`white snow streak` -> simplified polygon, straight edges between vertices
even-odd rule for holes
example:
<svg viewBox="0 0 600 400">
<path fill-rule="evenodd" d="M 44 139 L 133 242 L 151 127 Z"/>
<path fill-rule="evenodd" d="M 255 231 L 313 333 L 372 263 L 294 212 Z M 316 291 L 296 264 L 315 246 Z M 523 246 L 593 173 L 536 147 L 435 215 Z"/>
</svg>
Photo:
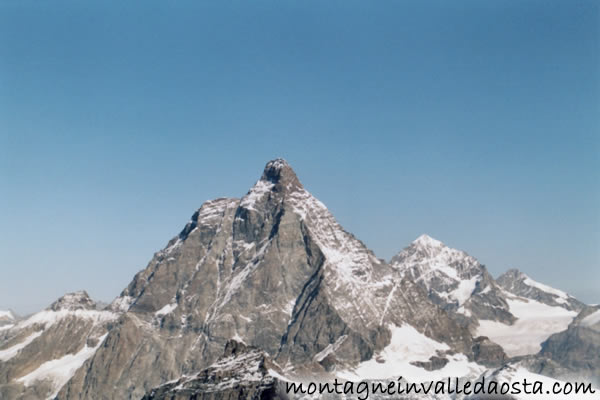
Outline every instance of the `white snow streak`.
<svg viewBox="0 0 600 400">
<path fill-rule="evenodd" d="M 68 382 L 78 369 L 82 366 L 84 362 L 94 354 L 108 334 L 105 334 L 98 340 L 98 344 L 94 347 L 88 347 L 87 344 L 76 354 L 68 354 L 58 359 L 48 361 L 42 364 L 35 370 L 16 381 L 21 382 L 26 386 L 30 386 L 36 381 L 48 379 L 52 381 L 55 393 L 49 397 L 50 399 L 55 397 L 62 386 Z"/>
<path fill-rule="evenodd" d="M 0 350 L 0 361 L 7 361 L 12 358 L 16 355 L 24 348 L 43 333 L 43 331 L 38 331 L 33 333 L 21 342 L 11 347 L 4 350 Z"/>
</svg>

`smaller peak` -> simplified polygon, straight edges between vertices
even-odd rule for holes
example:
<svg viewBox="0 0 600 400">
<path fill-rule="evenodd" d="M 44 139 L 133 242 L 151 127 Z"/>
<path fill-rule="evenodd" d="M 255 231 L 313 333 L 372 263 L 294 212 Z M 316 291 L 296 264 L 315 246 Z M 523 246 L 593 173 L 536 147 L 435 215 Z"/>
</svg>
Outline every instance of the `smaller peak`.
<svg viewBox="0 0 600 400">
<path fill-rule="evenodd" d="M 10 310 L 0 310 L 0 321 L 2 320 L 6 320 L 11 321 L 16 319 L 15 314 Z"/>
<path fill-rule="evenodd" d="M 510 269 L 506 271 L 503 275 L 510 276 L 516 278 L 529 278 L 527 275 L 518 269 L 516 268 L 510 268 Z"/>
<path fill-rule="evenodd" d="M 68 310 L 68 311 L 83 310 L 91 310 L 96 309 L 96 303 L 91 299 L 86 291 L 83 290 L 69 293 L 68 293 L 61 297 L 48 308 L 53 311 Z"/>
<path fill-rule="evenodd" d="M 442 241 L 437 240 L 426 234 L 422 234 L 416 239 L 411 244 L 415 245 L 427 247 L 441 247 L 445 245 L 441 242 Z"/>
</svg>

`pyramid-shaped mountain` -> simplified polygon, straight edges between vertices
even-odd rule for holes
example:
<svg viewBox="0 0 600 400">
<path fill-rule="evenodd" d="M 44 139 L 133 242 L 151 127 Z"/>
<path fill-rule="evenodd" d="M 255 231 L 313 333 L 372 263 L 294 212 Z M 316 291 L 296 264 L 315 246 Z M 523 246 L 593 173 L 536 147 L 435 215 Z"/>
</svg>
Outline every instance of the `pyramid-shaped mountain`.
<svg viewBox="0 0 600 400">
<path fill-rule="evenodd" d="M 436 357 L 459 353 L 472 360 L 477 355 L 485 364 L 485 352 L 474 351 L 477 346 L 469 332 L 429 299 L 426 291 L 373 254 L 365 245 L 341 227 L 325 206 L 305 189 L 288 163 L 280 158 L 267 164 L 260 178 L 242 199 L 221 198 L 204 203 L 179 234 L 160 251 L 110 306 L 111 311 L 124 313 L 94 356 L 80 369 L 59 394 L 59 399 L 139 398 L 152 388 L 171 380 L 200 371 L 215 362 L 230 339 L 261 349 L 287 373 L 325 374 L 329 371 L 349 368 L 366 361 L 390 344 L 394 327 L 403 327 L 444 345 Z"/>
</svg>

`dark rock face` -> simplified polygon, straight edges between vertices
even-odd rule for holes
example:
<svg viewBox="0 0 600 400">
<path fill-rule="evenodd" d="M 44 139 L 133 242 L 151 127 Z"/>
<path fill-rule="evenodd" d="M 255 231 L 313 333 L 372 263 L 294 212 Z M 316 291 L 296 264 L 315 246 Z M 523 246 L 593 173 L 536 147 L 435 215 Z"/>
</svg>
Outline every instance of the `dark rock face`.
<svg viewBox="0 0 600 400">
<path fill-rule="evenodd" d="M 448 360 L 445 358 L 440 357 L 436 356 L 432 356 L 429 360 L 425 362 L 421 361 L 412 362 L 411 364 L 415 365 L 429 371 L 436 370 L 443 368 L 444 366 L 448 364 Z"/>
<path fill-rule="evenodd" d="M 144 396 L 142 400 L 217 400 L 252 399 L 260 400 L 275 399 L 288 399 L 281 389 L 279 380 L 270 374 L 270 370 L 277 368 L 268 358 L 265 353 L 256 348 L 248 347 L 238 342 L 230 341 L 226 345 L 223 356 L 206 369 L 193 376 L 181 378 L 174 382 L 168 383 L 152 390 Z"/>
<path fill-rule="evenodd" d="M 569 326 L 567 330 L 550 336 L 542 345 L 542 349 L 534 360 L 532 370 L 545 375 L 567 379 L 587 379 L 600 386 L 600 306 L 585 307 Z"/>
<path fill-rule="evenodd" d="M 501 365 L 507 361 L 507 356 L 501 346 L 493 342 L 483 335 L 479 337 L 475 338 L 473 348 L 474 360 L 486 366 L 491 367 Z"/>
<path fill-rule="evenodd" d="M 502 288 L 511 293 L 519 296 L 535 300 L 541 303 L 551 306 L 558 306 L 573 311 L 580 311 L 586 306 L 573 297 L 559 290 L 547 286 L 535 281 L 517 269 L 511 269 L 506 272 L 496 279 L 497 282 Z"/>
</svg>

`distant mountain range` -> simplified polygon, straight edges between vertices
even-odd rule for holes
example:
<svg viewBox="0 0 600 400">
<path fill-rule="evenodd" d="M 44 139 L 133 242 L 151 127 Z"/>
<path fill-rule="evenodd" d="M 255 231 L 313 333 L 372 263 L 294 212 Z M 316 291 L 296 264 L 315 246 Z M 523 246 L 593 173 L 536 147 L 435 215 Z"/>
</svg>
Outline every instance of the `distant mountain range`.
<svg viewBox="0 0 600 400">
<path fill-rule="evenodd" d="M 287 162 L 279 158 L 267 164 L 261 177 L 243 198 L 221 198 L 203 203 L 180 233 L 162 249 L 109 306 L 98 305 L 83 291 L 64 295 L 48 308 L 23 320 L 0 310 L 0 399 L 193 399 L 286 398 L 281 389 L 283 381 L 376 380 L 402 378 L 413 383 L 458 376 L 474 380 L 484 376 L 502 380 L 515 379 L 524 374 L 549 380 L 577 379 L 600 385 L 600 306 L 589 306 L 561 291 L 542 284 L 514 269 L 494 279 L 476 258 L 423 234 L 388 262 L 378 258 L 361 241 L 342 228 L 325 206 L 305 189 Z"/>
</svg>

